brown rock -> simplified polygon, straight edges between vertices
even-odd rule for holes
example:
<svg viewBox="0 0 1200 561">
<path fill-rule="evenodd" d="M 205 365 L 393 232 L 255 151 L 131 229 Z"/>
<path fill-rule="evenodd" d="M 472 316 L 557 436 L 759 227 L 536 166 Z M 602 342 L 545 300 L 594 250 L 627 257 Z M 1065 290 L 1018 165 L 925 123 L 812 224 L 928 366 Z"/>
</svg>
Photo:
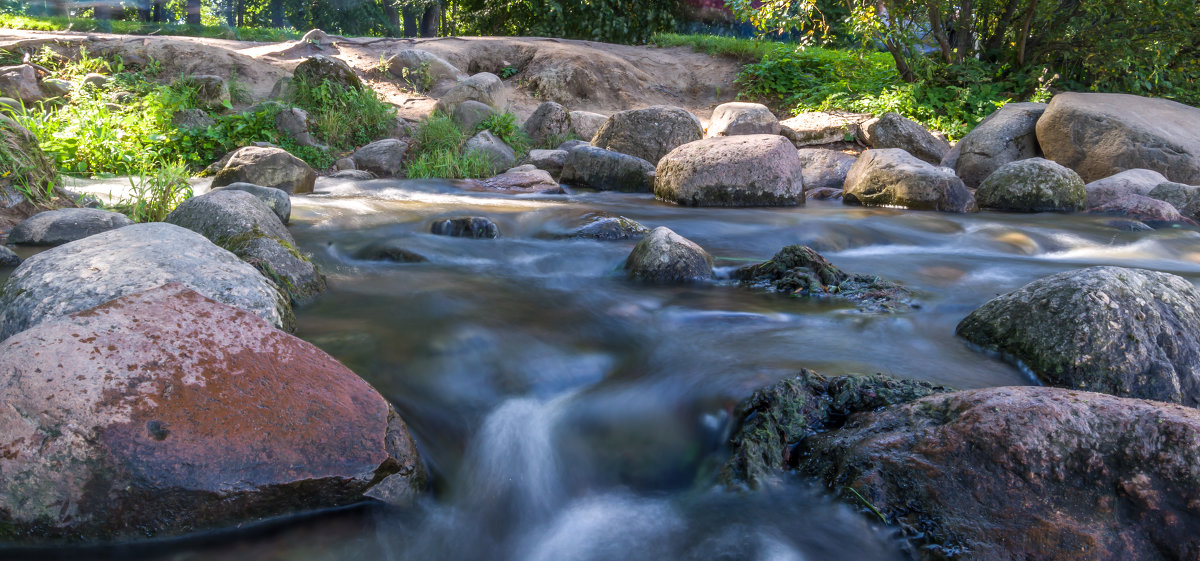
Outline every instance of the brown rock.
<svg viewBox="0 0 1200 561">
<path fill-rule="evenodd" d="M 0 539 L 45 542 L 141 539 L 187 533 L 306 510 L 343 505 L 361 500 L 365 491 L 380 483 L 418 493 L 425 485 L 425 471 L 406 427 L 385 400 L 363 380 L 314 346 L 277 330 L 252 314 L 212 301 L 178 284 L 170 284 L 36 326 L 5 341 L 0 348 L 0 505 Z"/>
<path fill-rule="evenodd" d="M 1182 215 L 1174 206 L 1167 202 L 1141 195 L 1130 194 L 1100 206 L 1089 209 L 1088 213 L 1119 216 L 1143 222 L 1151 226 L 1168 226 L 1181 223 L 1194 224 L 1194 222 Z"/>
<path fill-rule="evenodd" d="M 290 195 L 295 194 L 311 193 L 315 184 L 316 172 L 302 160 L 280 148 L 248 146 L 232 152 L 216 173 L 211 186 L 216 187 L 242 182 L 279 189 Z"/>
<path fill-rule="evenodd" d="M 465 182 L 463 188 L 470 190 L 519 194 L 524 193 L 542 193 L 557 194 L 563 192 L 562 188 L 548 172 L 536 168 L 528 164 L 507 171 L 492 178 Z"/>
</svg>

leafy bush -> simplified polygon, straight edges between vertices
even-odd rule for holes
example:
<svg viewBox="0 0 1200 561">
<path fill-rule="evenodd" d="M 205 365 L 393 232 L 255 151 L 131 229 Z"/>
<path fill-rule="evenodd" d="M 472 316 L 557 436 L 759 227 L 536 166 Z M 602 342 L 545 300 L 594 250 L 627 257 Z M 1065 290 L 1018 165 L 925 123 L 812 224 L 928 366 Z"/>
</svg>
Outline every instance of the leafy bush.
<svg viewBox="0 0 1200 561">
<path fill-rule="evenodd" d="M 498 2 L 486 0 L 468 0 L 460 4 L 462 11 L 460 19 L 465 32 L 482 35 L 529 35 L 583 39 L 616 43 L 639 44 L 646 43 L 656 33 L 670 30 L 674 27 L 679 4 L 673 0 L 506 0 Z"/>
<path fill-rule="evenodd" d="M 121 34 L 142 35 L 190 36 L 253 41 L 276 42 L 299 39 L 303 34 L 295 29 L 284 29 L 264 27 L 251 27 L 203 26 L 133 21 L 101 21 L 90 18 L 54 16 L 37 16 L 10 14 L 0 14 L 0 28 L 48 31 L 57 31 L 70 30 L 78 32 L 101 31 Z"/>
<path fill-rule="evenodd" d="M 409 178 L 461 178 L 484 177 L 490 173 L 491 163 L 485 156 L 476 153 L 462 154 L 463 146 L 469 138 L 447 114 L 436 112 L 419 125 L 413 138 L 413 145 L 410 151 L 410 158 L 407 164 L 407 173 Z"/>
<path fill-rule="evenodd" d="M 516 125 L 516 116 L 510 112 L 492 114 L 478 125 L 477 131 L 488 130 L 512 148 L 518 159 L 522 158 L 530 149 L 530 138 Z"/>
<path fill-rule="evenodd" d="M 308 112 L 310 129 L 320 139 L 335 149 L 347 150 L 371 142 L 386 135 L 395 122 L 395 108 L 379 99 L 377 94 L 370 88 L 351 88 L 325 80 L 320 83 L 312 83 L 302 78 L 294 80 L 289 91 L 289 101 Z"/>
</svg>

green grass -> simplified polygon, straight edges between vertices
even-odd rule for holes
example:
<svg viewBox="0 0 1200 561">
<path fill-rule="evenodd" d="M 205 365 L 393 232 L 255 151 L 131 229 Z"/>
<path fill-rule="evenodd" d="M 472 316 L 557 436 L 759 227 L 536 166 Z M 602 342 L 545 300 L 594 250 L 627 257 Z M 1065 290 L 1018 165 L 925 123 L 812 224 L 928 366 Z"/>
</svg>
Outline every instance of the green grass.
<svg viewBox="0 0 1200 561">
<path fill-rule="evenodd" d="M 309 129 L 320 139 L 334 149 L 349 150 L 386 136 L 395 122 L 396 113 L 394 107 L 380 100 L 373 89 L 366 87 L 360 89 L 348 87 L 325 80 L 320 83 L 311 83 L 304 79 L 294 79 L 289 90 L 289 101 L 308 112 Z"/>
<path fill-rule="evenodd" d="M 7 14 L 0 14 L 0 28 L 51 31 L 107 32 L 120 34 L 143 35 L 188 36 L 251 41 L 274 42 L 299 39 L 304 33 L 290 28 L 285 29 L 215 26 L 194 26 L 188 25 L 115 20 L 104 22 L 89 18 L 71 18 L 59 16 L 41 17 Z"/>
<path fill-rule="evenodd" d="M 767 41 L 708 35 L 665 33 L 658 33 L 651 38 L 650 43 L 661 47 L 690 47 L 695 51 L 717 56 L 727 56 L 746 62 L 757 61 L 770 54 L 788 47 L 780 43 Z"/>
<path fill-rule="evenodd" d="M 414 136 L 407 168 L 408 178 L 475 178 L 491 176 L 491 163 L 486 156 L 476 153 L 463 154 L 463 147 L 470 137 L 468 133 L 461 130 L 451 117 L 441 112 L 436 112 L 419 125 Z M 489 122 L 495 127 L 512 135 L 524 136 L 515 126 L 515 117 L 510 114 L 500 114 L 492 116 L 480 126 L 478 130 L 483 130 Z M 503 140 L 503 136 L 494 129 L 492 132 Z M 505 124 L 512 126 L 506 129 Z"/>
</svg>

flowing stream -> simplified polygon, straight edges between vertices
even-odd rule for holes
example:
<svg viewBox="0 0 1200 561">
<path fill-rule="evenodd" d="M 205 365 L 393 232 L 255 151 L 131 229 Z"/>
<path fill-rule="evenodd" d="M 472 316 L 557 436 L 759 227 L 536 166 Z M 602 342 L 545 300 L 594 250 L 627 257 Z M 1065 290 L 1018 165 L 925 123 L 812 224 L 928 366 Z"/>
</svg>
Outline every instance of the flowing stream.
<svg viewBox="0 0 1200 561">
<path fill-rule="evenodd" d="M 730 492 L 712 488 L 733 405 L 753 390 L 805 367 L 830 375 L 879 372 L 964 388 L 1036 383 L 1018 368 L 977 351 L 953 335 L 956 323 L 988 299 L 1051 273 L 1098 264 L 1152 268 L 1200 280 L 1200 233 L 1190 230 L 1122 231 L 1103 216 L 983 213 L 966 215 L 854 207 L 821 200 L 793 209 L 690 209 L 658 202 L 648 195 L 584 192 L 553 196 L 515 196 L 462 192 L 446 182 L 382 180 L 352 183 L 321 179 L 317 196 L 293 198 L 292 233 L 328 274 L 331 288 L 315 302 L 297 310 L 300 335 L 338 358 L 392 401 L 408 423 L 433 474 L 434 492 L 414 508 L 359 507 L 147 546 L 49 552 L 41 557 L 185 560 L 673 560 L 693 559 L 770 560 L 901 559 L 893 536 L 800 479 L 771 494 Z M 903 283 L 919 293 L 920 309 L 900 314 L 866 314 L 833 299 L 798 299 L 738 287 L 727 281 L 678 287 L 640 285 L 624 279 L 621 268 L 634 242 L 561 239 L 592 212 L 632 218 L 650 227 L 666 225 L 716 256 L 718 273 L 769 258 L 786 244 L 808 244 L 847 272 L 872 274 Z M 467 215 L 490 216 L 503 234 L 494 241 L 429 235 L 432 219 Z M 398 240 L 430 261 L 411 265 L 354 259 L 360 248 L 379 239 Z"/>
</svg>

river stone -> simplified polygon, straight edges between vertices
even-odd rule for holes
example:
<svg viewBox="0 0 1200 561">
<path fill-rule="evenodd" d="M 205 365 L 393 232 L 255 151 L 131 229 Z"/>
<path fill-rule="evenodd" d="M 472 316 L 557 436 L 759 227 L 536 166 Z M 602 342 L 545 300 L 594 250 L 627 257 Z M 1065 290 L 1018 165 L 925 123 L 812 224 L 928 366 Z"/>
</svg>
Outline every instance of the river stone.
<svg viewBox="0 0 1200 561">
<path fill-rule="evenodd" d="M 536 149 L 530 151 L 522 163 L 531 165 L 547 172 L 553 177 L 559 177 L 566 162 L 568 152 L 564 150 L 544 150 Z"/>
<path fill-rule="evenodd" d="M 826 377 L 806 369 L 769 387 L 760 389 L 738 404 L 733 414 L 734 428 L 730 441 L 731 455 L 722 468 L 719 477 L 723 485 L 757 487 L 778 481 L 780 473 L 793 467 L 800 458 L 791 454 L 794 445 L 809 436 L 839 427 L 852 413 L 870 411 L 952 390 L 921 381 L 897 379 L 879 374 Z"/>
<path fill-rule="evenodd" d="M 591 142 L 593 146 L 637 157 L 656 165 L 661 158 L 679 146 L 702 139 L 704 132 L 699 119 L 685 109 L 669 106 L 652 106 L 647 108 L 622 111 L 611 116 L 599 129 Z"/>
<path fill-rule="evenodd" d="M 657 166 L 654 187 L 655 196 L 660 199 L 686 206 L 795 206 L 804 203 L 801 163 L 795 148 L 783 136 L 758 134 L 708 138 L 680 146 L 663 157 Z"/>
<path fill-rule="evenodd" d="M 821 148 L 800 148 L 797 152 L 801 165 L 801 172 L 805 191 L 827 188 L 841 190 L 849 170 L 856 161 L 857 157 L 840 151 Z"/>
<path fill-rule="evenodd" d="M 1147 169 L 1159 172 L 1169 180 L 1189 184 L 1200 184 L 1200 109 L 1165 99 L 1148 98 L 1125 94 L 1068 92 L 1055 95 L 1036 127 L 1039 144 L 1047 157 L 1075 170 L 1088 182 L 1111 176 L 1127 169 Z"/>
<path fill-rule="evenodd" d="M 439 220 L 432 223 L 430 231 L 436 235 L 482 239 L 493 239 L 499 237 L 500 233 L 497 225 L 486 217 L 459 217 Z"/>
<path fill-rule="evenodd" d="M 798 148 L 852 140 L 861 135 L 860 124 L 872 118 L 870 114 L 815 112 L 806 112 L 780 122 L 780 133 L 787 138 Z"/>
<path fill-rule="evenodd" d="M 569 150 L 559 179 L 564 183 L 597 189 L 627 192 L 651 192 L 654 184 L 655 166 L 649 162 L 640 158 L 583 144 Z"/>
<path fill-rule="evenodd" d="M 427 476 L 407 427 L 385 400 L 362 379 L 315 346 L 277 330 L 253 314 L 216 302 L 174 282 L 42 324 L 0 343 L 0 450 L 0 471 L 6 480 L 0 495 L 0 519 L 5 520 L 6 541 L 22 543 L 120 541 L 164 537 L 255 522 L 266 518 L 360 502 L 369 488 L 386 478 L 409 489 L 412 497 L 424 491 Z"/>
<path fill-rule="evenodd" d="M 376 175 L 366 170 L 348 169 L 340 170 L 329 175 L 330 178 L 358 181 L 362 181 L 376 179 Z"/>
<path fill-rule="evenodd" d="M 1138 269 L 1104 266 L 1064 272 L 1038 280 L 1008 294 L 993 299 L 966 317 L 957 327 L 957 334 L 988 350 L 1000 352 L 1021 362 L 1047 385 L 1200 406 L 1200 291 L 1185 279 L 1171 274 Z"/>
<path fill-rule="evenodd" d="M 679 235 L 668 228 L 660 226 L 654 229 L 636 245 L 626 261 L 624 267 L 630 277 L 641 281 L 659 283 L 684 283 L 707 279 L 713 276 L 711 256 L 697 244 Z"/>
<path fill-rule="evenodd" d="M 815 250 L 806 246 L 792 245 L 782 248 L 771 260 L 758 264 L 740 268 L 731 273 L 732 278 L 739 281 L 742 286 L 766 289 L 799 297 L 834 297 L 854 302 L 860 310 L 872 312 L 893 312 L 910 310 L 913 306 L 912 293 L 900 285 L 880 278 L 874 275 L 848 274 L 830 263 Z"/>
<path fill-rule="evenodd" d="M 1108 204 L 1129 195 L 1148 195 L 1153 188 L 1168 180 L 1161 174 L 1152 170 L 1140 169 L 1133 169 L 1124 171 L 1114 175 L 1088 183 L 1084 186 L 1087 192 L 1087 208 L 1092 208 Z"/>
<path fill-rule="evenodd" d="M 756 103 L 730 102 L 719 105 L 714 109 L 707 132 L 707 137 L 763 134 L 778 135 L 780 130 L 779 119 L 764 105 Z"/>
<path fill-rule="evenodd" d="M 387 261 L 399 263 L 407 263 L 428 262 L 427 258 L 403 246 L 407 243 L 400 240 L 377 240 L 360 249 L 355 255 L 356 259 L 375 261 Z"/>
<path fill-rule="evenodd" d="M 466 78 L 466 74 L 444 59 L 426 51 L 415 49 L 402 49 L 384 62 L 388 71 L 392 76 L 406 80 L 410 85 L 423 91 L 429 91 L 435 93 L 449 89 L 459 79 Z"/>
<path fill-rule="evenodd" d="M 881 116 L 863 123 L 861 128 L 865 142 L 874 149 L 896 148 L 901 149 L 918 158 L 935 166 L 939 165 L 943 158 L 950 150 L 948 142 L 935 136 L 923 126 L 894 112 L 887 112 Z"/>
<path fill-rule="evenodd" d="M 1173 182 L 1162 182 L 1150 191 L 1147 196 L 1169 203 L 1187 218 L 1194 220 L 1200 220 L 1200 186 L 1187 185 Z"/>
<path fill-rule="evenodd" d="M 42 91 L 49 97 L 64 97 L 70 94 L 74 89 L 74 84 L 68 80 L 49 78 L 41 82 Z"/>
<path fill-rule="evenodd" d="M 225 80 L 219 76 L 213 75 L 191 75 L 181 78 L 181 81 L 195 88 L 197 100 L 201 105 L 212 107 L 223 107 L 232 103 L 231 93 Z"/>
<path fill-rule="evenodd" d="M 22 101 L 27 105 L 35 103 L 44 97 L 37 79 L 37 72 L 32 65 L 25 64 L 20 65 L 0 67 L 0 95 Z"/>
<path fill-rule="evenodd" d="M 477 153 L 481 154 L 492 163 L 491 173 L 495 174 L 515 166 L 516 159 L 514 150 L 498 137 L 488 130 L 483 130 L 471 137 L 464 146 L 464 154 Z"/>
<path fill-rule="evenodd" d="M 408 147 L 407 143 L 397 139 L 390 138 L 375 141 L 357 149 L 351 156 L 355 163 L 355 168 L 372 172 L 381 177 L 390 177 L 402 175 L 404 167 L 404 160 Z"/>
<path fill-rule="evenodd" d="M 144 223 L 124 227 L 65 244 L 30 257 L 16 269 L 0 291 L 0 340 L 45 321 L 89 308 L 123 296 L 140 292 L 171 282 L 179 282 L 207 297 L 248 311 L 285 330 L 294 330 L 294 318 L 289 304 L 270 282 L 249 265 L 195 232 L 167 223 Z"/>
<path fill-rule="evenodd" d="M 1082 179 L 1072 170 L 1049 160 L 1041 158 L 1030 158 L 1007 163 L 996 169 L 979 187 L 975 194 L 977 204 L 982 208 L 1019 212 L 1067 212 L 1084 210 L 1087 194 Z"/>
<path fill-rule="evenodd" d="M 470 100 L 479 102 L 501 111 L 505 110 L 508 100 L 503 83 L 499 77 L 487 72 L 482 72 L 459 81 L 444 94 L 436 103 L 435 109 L 444 113 L 452 114 L 458 104 Z"/>
<path fill-rule="evenodd" d="M 244 261 L 252 265 L 275 284 L 293 305 L 298 305 L 309 301 L 327 288 L 327 280 L 317 267 L 291 243 L 285 240 L 264 236 L 255 236 L 241 239 L 227 248 Z"/>
<path fill-rule="evenodd" d="M 970 212 L 976 208 L 972 194 L 950 169 L 935 166 L 918 159 L 901 149 L 870 149 L 862 154 L 848 172 L 843 193 L 843 202 L 850 204 L 859 204 L 867 206 L 888 206 L 922 210 L 936 210 L 952 212 Z"/>
<path fill-rule="evenodd" d="M 1152 227 L 1171 227 L 1183 223 L 1195 224 L 1168 202 L 1140 195 L 1130 194 L 1103 205 L 1089 209 L 1088 213 L 1118 216 L 1142 222 Z"/>
<path fill-rule="evenodd" d="M 220 191 L 224 190 L 243 191 L 253 195 L 266 205 L 279 219 L 284 225 L 290 221 L 290 197 L 283 190 L 243 182 L 239 182 L 214 188 L 210 191 Z"/>
<path fill-rule="evenodd" d="M 21 264 L 22 260 L 16 253 L 6 247 L 0 245 L 0 268 L 6 268 L 15 267 Z"/>
<path fill-rule="evenodd" d="M 523 126 L 523 132 L 538 146 L 548 139 L 560 139 L 566 136 L 570 129 L 570 120 L 567 110 L 559 103 L 548 101 L 540 104 L 526 121 Z"/>
<path fill-rule="evenodd" d="M 518 194 L 540 193 L 545 194 L 559 194 L 563 192 L 562 188 L 548 172 L 535 168 L 531 165 L 524 165 L 509 170 L 493 177 L 472 183 L 478 186 L 478 190 L 485 191 Z"/>
<path fill-rule="evenodd" d="M 235 150 L 216 173 L 212 183 L 212 188 L 242 182 L 280 189 L 289 195 L 296 194 L 311 193 L 316 179 L 316 172 L 302 160 L 279 148 L 248 146 Z"/>
<path fill-rule="evenodd" d="M 452 120 L 457 124 L 460 129 L 469 133 L 475 132 L 484 121 L 496 114 L 496 111 L 486 104 L 472 100 L 466 100 L 456 105 L 453 111 Z"/>
<path fill-rule="evenodd" d="M 266 236 L 294 243 L 292 236 L 279 218 L 266 204 L 249 192 L 238 190 L 217 190 L 189 199 L 181 204 L 165 218 L 164 222 L 180 226 L 201 234 L 218 245 L 229 249 L 229 245 L 244 238 Z"/>
<path fill-rule="evenodd" d="M 85 238 L 92 235 L 133 224 L 132 220 L 120 213 L 90 208 L 68 208 L 38 213 L 16 225 L 9 234 L 7 242 L 14 245 L 55 246 Z"/>
<path fill-rule="evenodd" d="M 642 239 L 651 231 L 637 221 L 621 216 L 614 216 L 592 215 L 586 223 L 571 232 L 570 237 L 577 238 L 601 240 L 609 241 Z"/>
<path fill-rule="evenodd" d="M 897 525 L 914 541 L 918 560 L 969 559 L 983 561 L 1053 560 L 1060 561 L 1141 561 L 1194 558 L 1198 552 L 1195 537 L 1200 527 L 1200 411 L 1173 405 L 1049 387 L 1003 387 L 933 395 L 876 412 L 856 414 L 843 428 L 806 438 L 795 455 L 802 458 L 801 472 L 817 477 L 852 506 L 870 505 L 890 524 Z"/>
<path fill-rule="evenodd" d="M 952 150 L 958 156 L 954 162 L 942 161 L 943 166 L 952 167 L 968 187 L 976 188 L 999 167 L 1012 162 L 1042 156 L 1036 133 L 1036 124 L 1048 105 L 1040 103 L 1009 103 L 992 113 L 961 140 Z"/>
<path fill-rule="evenodd" d="M 608 117 L 602 114 L 583 111 L 569 111 L 570 125 L 570 132 L 581 139 L 586 139 L 586 142 L 590 142 L 602 126 L 607 121 Z"/>
<path fill-rule="evenodd" d="M 88 86 L 95 88 L 102 88 L 107 85 L 109 80 L 107 76 L 94 72 L 92 73 L 88 73 L 81 79 L 81 85 Z"/>
<path fill-rule="evenodd" d="M 314 55 L 301 62 L 295 69 L 293 73 L 294 79 L 304 80 L 318 86 L 325 80 L 342 87 L 357 90 L 364 88 L 361 80 L 349 65 L 341 60 L 325 55 Z"/>
</svg>

